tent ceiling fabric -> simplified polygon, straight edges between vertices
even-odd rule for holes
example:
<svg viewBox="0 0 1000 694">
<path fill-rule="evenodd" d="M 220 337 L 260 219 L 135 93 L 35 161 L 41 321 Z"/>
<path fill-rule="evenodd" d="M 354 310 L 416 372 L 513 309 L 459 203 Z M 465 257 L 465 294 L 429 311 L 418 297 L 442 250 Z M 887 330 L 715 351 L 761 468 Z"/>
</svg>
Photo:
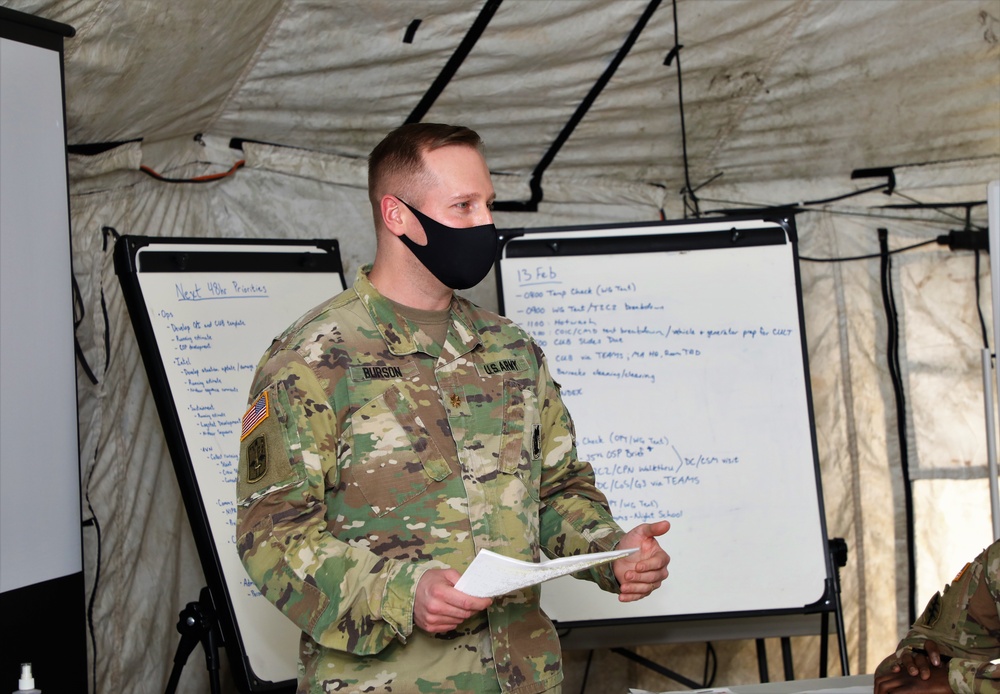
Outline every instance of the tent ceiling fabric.
<svg viewBox="0 0 1000 694">
<path fill-rule="evenodd" d="M 677 0 L 676 13 L 691 185 L 697 187 L 720 173 L 725 183 L 839 176 L 846 182 L 855 168 L 996 157 L 1000 152 L 1000 0 L 877 0 L 859 3 L 824 0 Z M 301 0 L 205 3 L 201 0 L 38 2 L 23 0 L 3 4 L 76 26 L 77 36 L 67 41 L 68 124 L 72 145 L 142 138 L 148 142 L 203 133 L 268 142 L 350 157 L 364 157 L 385 132 L 408 119 L 489 3 L 449 0 L 401 3 L 391 0 L 321 2 Z M 669 0 L 496 0 L 496 13 L 423 119 L 470 124 L 483 134 L 494 171 L 530 175 L 648 9 L 656 8 L 632 49 L 548 168 L 553 173 L 652 183 L 676 192 L 684 183 L 677 63 L 663 64 L 675 43 L 674 6 Z"/>
</svg>

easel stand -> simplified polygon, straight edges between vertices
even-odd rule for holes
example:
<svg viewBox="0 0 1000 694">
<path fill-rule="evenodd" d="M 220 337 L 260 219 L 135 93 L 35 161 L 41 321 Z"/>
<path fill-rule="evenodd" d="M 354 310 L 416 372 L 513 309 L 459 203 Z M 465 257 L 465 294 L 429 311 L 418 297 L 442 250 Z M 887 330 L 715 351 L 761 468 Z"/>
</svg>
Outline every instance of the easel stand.
<svg viewBox="0 0 1000 694">
<path fill-rule="evenodd" d="M 839 576 L 840 568 L 846 566 L 847 558 L 847 545 L 843 538 L 831 538 L 828 543 L 834 571 L 831 581 L 832 593 L 836 602 L 833 611 L 838 642 L 842 674 L 846 678 L 850 673 L 841 603 L 841 593 Z M 819 677 L 825 679 L 828 675 L 829 612 L 821 613 Z M 790 638 L 784 635 L 780 639 L 784 677 L 785 681 L 795 680 Z M 756 643 L 760 681 L 764 683 L 769 682 L 769 678 L 765 639 L 757 638 Z"/>
<path fill-rule="evenodd" d="M 626 648 L 617 647 L 611 649 L 611 651 L 643 666 L 669 679 L 671 679 L 691 689 L 701 689 L 703 684 L 694 681 L 662 665 L 644 657 Z"/>
<path fill-rule="evenodd" d="M 834 616 L 836 621 L 835 625 L 838 638 L 839 652 L 843 677 L 850 676 L 850 671 L 841 598 L 840 569 L 847 565 L 848 550 L 846 541 L 842 538 L 831 538 L 828 542 L 833 568 L 833 595 L 835 602 Z M 829 612 L 824 612 L 821 617 L 821 643 L 820 666 L 820 677 L 827 677 L 827 655 L 829 635 L 828 624 Z"/>
<path fill-rule="evenodd" d="M 189 655 L 200 641 L 204 649 L 212 694 L 220 694 L 220 684 L 218 647 L 221 640 L 218 624 L 209 589 L 203 586 L 198 602 L 190 602 L 180 614 L 177 629 L 182 636 L 174 658 L 174 665 L 164 694 L 174 694 L 182 671 Z"/>
</svg>

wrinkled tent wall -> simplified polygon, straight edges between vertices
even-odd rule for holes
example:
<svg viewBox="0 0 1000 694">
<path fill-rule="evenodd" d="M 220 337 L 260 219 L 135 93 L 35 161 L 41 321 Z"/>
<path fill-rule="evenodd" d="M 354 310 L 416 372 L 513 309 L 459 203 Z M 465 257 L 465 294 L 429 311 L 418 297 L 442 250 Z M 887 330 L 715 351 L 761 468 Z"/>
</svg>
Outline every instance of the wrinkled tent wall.
<svg viewBox="0 0 1000 694">
<path fill-rule="evenodd" d="M 839 263 L 801 262 L 812 384 L 829 535 L 848 539 L 849 559 L 842 576 L 849 637 L 862 645 L 851 654 L 854 672 L 871 672 L 907 625 L 906 530 L 895 399 L 886 356 L 887 324 L 880 279 L 878 228 L 887 229 L 889 250 L 906 248 L 965 227 L 965 210 L 959 206 L 939 210 L 885 209 L 917 199 L 929 203 L 985 201 L 985 182 L 1000 174 L 1000 163 L 995 158 L 933 166 L 897 168 L 897 193 L 890 197 L 875 192 L 797 215 L 802 255 L 807 258 L 866 258 Z M 989 256 L 981 252 L 978 278 L 974 253 L 935 243 L 892 255 L 892 290 L 898 314 L 903 389 L 906 400 L 906 443 L 913 485 L 917 573 L 917 610 L 992 538 L 987 473 L 981 354 L 984 339 L 977 310 L 977 282 L 986 334 L 991 335 Z M 743 186 L 706 193 L 720 200 L 776 204 L 793 200 L 819 199 L 850 189 L 846 182 L 799 180 L 773 186 Z M 986 206 L 973 206 L 970 223 L 986 229 Z"/>
<path fill-rule="evenodd" d="M 203 136 L 141 146 L 132 143 L 94 157 L 71 158 L 74 263 L 86 316 L 77 334 L 98 384 L 80 376 L 80 402 L 85 502 L 101 526 L 99 568 L 96 527 L 85 530 L 88 588 L 97 581 L 93 609 L 97 692 L 161 692 L 179 639 L 175 626 L 180 609 L 197 597 L 204 578 L 111 261 L 112 233 L 169 236 L 336 238 L 341 244 L 348 280 L 375 251 L 362 160 L 250 144 L 242 154 L 222 139 Z M 849 559 L 842 576 L 852 671 L 867 673 L 894 644 L 905 621 L 905 566 L 900 564 L 904 534 L 894 400 L 885 363 L 885 324 L 877 260 L 801 264 L 817 431 L 829 535 L 848 539 Z M 916 478 L 921 601 L 952 576 L 962 562 L 990 541 L 978 324 L 973 255 L 933 244 L 892 258 L 911 428 L 908 443 Z M 498 226 L 512 227 L 657 219 L 661 205 L 670 219 L 682 216 L 681 201 L 653 186 L 555 178 L 546 184 L 546 204 L 535 214 L 498 213 Z M 844 257 L 878 253 L 877 227 L 887 227 L 892 249 L 927 240 L 962 224 L 928 212 L 858 216 L 815 210 L 797 216 L 803 256 Z M 848 188 L 845 181 L 826 180 L 712 189 L 718 199 L 771 204 L 822 197 Z M 672 688 L 671 682 L 605 651 L 591 677 L 592 687 Z M 718 642 L 720 683 L 754 682 L 757 676 L 753 642 Z M 639 652 L 693 678 L 701 676 L 703 653 L 701 646 L 643 646 Z M 173 178 L 227 171 L 242 156 L 248 164 L 231 177 L 202 185 L 158 182 L 137 171 L 140 161 Z M 905 193 L 955 200 L 984 199 L 985 187 L 972 184 L 923 190 L 919 181 Z M 818 673 L 817 637 L 793 639 L 797 676 L 808 677 Z M 200 646 L 186 665 L 181 690 L 204 691 L 208 685 Z M 873 194 L 834 207 L 866 215 L 889 198 Z M 527 187 L 521 178 L 497 176 L 498 193 L 514 198 Z M 485 306 L 496 307 L 494 286 L 489 278 L 468 295 Z M 579 684 L 585 661 L 583 654 L 568 653 L 568 684 Z M 993 161 L 970 167 L 972 180 L 1000 167 Z M 984 256 L 979 279 L 985 296 L 989 295 L 988 262 Z M 780 658 L 771 646 L 771 677 L 781 678 Z M 985 208 L 976 208 L 974 222 L 985 224 Z M 834 643 L 831 670 L 838 670 Z"/>
</svg>

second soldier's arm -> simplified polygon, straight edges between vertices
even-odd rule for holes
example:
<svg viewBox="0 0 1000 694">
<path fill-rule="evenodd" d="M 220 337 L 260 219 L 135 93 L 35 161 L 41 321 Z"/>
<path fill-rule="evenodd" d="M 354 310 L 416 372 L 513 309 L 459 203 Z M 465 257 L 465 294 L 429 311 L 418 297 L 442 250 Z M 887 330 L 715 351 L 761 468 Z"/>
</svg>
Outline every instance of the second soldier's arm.
<svg viewBox="0 0 1000 694">
<path fill-rule="evenodd" d="M 886 672 L 904 651 L 923 648 L 926 641 L 930 640 L 938 644 L 941 654 L 951 658 L 942 666 L 948 668 L 949 682 L 955 691 L 967 691 L 979 694 L 1000 694 L 1000 667 L 989 662 L 1000 657 L 1000 556 L 1000 543 L 994 543 L 963 570 L 943 592 L 935 595 L 899 645 L 896 653 L 881 663 L 876 673 Z"/>
</svg>

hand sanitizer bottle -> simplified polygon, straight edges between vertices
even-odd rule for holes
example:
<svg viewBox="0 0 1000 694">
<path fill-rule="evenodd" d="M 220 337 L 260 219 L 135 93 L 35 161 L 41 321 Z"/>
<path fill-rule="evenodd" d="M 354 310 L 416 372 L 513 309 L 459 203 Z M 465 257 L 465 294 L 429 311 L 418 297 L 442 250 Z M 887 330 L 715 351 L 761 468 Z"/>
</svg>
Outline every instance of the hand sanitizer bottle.
<svg viewBox="0 0 1000 694">
<path fill-rule="evenodd" d="M 18 684 L 19 687 L 14 694 L 41 694 L 40 690 L 34 687 L 34 680 L 30 663 L 23 663 L 21 666 L 21 675 Z"/>
</svg>

